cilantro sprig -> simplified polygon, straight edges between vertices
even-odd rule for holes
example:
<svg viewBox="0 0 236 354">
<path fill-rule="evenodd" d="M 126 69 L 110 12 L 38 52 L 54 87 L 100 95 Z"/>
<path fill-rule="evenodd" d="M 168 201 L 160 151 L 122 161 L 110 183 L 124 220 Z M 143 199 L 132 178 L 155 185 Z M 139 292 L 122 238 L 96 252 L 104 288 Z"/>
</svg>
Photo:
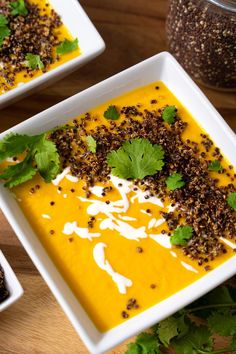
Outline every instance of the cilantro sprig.
<svg viewBox="0 0 236 354">
<path fill-rule="evenodd" d="M 125 141 L 119 149 L 115 151 L 110 152 L 107 157 L 107 161 L 108 165 L 112 168 L 112 174 L 118 177 L 126 179 L 130 178 L 135 179 L 135 178 L 142 179 L 146 176 L 150 176 L 161 170 L 164 165 L 164 151 L 161 146 L 156 144 L 152 145 L 148 139 L 134 139 L 129 141 Z"/>
<path fill-rule="evenodd" d="M 109 120 L 118 120 L 120 116 L 120 113 L 115 105 L 110 105 L 104 113 L 104 117 Z"/>
<path fill-rule="evenodd" d="M 208 170 L 216 172 L 218 172 L 222 170 L 222 167 L 219 160 L 214 160 L 210 162 L 208 166 Z"/>
<path fill-rule="evenodd" d="M 5 39 L 7 37 L 10 35 L 11 31 L 8 26 L 8 19 L 2 14 L 0 14 L 0 49 L 1 47 L 2 46 Z"/>
<path fill-rule="evenodd" d="M 27 62 L 27 66 L 32 69 L 34 69 L 32 70 L 38 69 L 42 70 L 44 67 L 44 65 L 39 55 L 36 55 L 31 53 L 27 53 L 26 57 L 25 58 Z"/>
<path fill-rule="evenodd" d="M 141 333 L 136 339 L 135 343 L 129 343 L 127 349 L 126 354 L 161 354 L 166 352 L 166 349 L 174 350 L 178 354 L 219 354 L 228 352 L 234 354 L 236 353 L 236 294 L 229 285 L 218 287 L 192 304 L 155 325 L 148 333 Z M 228 337 L 229 346 L 216 348 L 215 337 L 216 334 L 221 336 Z"/>
<path fill-rule="evenodd" d="M 230 193 L 229 194 L 227 200 L 228 205 L 235 211 L 236 211 L 236 192 L 232 192 Z"/>
<path fill-rule="evenodd" d="M 97 144 L 95 139 L 90 135 L 86 137 L 86 139 L 89 152 L 90 150 L 92 153 L 96 153 Z"/>
<path fill-rule="evenodd" d="M 10 3 L 11 9 L 12 7 L 11 15 L 14 16 L 20 15 L 23 16 L 27 16 L 28 14 L 28 10 L 27 8 L 24 0 L 20 0 Z"/>
<path fill-rule="evenodd" d="M 24 153 L 25 157 L 23 161 L 13 165 L 9 165 L 0 176 L 1 179 L 5 180 L 5 186 L 11 188 L 30 180 L 38 172 L 46 182 L 49 182 L 56 177 L 60 170 L 60 161 L 56 146 L 53 142 L 47 139 L 47 133 L 33 136 L 26 135 L 12 134 L 7 135 L 0 143 L 0 159 L 1 161 L 9 157 L 13 157 L 20 154 Z"/>
<path fill-rule="evenodd" d="M 172 245 L 176 245 L 185 246 L 192 237 L 193 232 L 193 228 L 190 226 L 179 226 L 174 230 L 173 234 L 170 239 L 170 241 Z"/>
<path fill-rule="evenodd" d="M 78 40 L 76 37 L 76 39 L 71 41 L 67 39 L 64 40 L 56 49 L 57 56 L 58 55 L 62 55 L 73 51 L 77 49 L 78 49 Z"/>
<path fill-rule="evenodd" d="M 169 190 L 174 190 L 183 187 L 185 184 L 182 174 L 178 173 L 175 173 L 171 175 L 166 179 L 166 185 Z"/>
<path fill-rule="evenodd" d="M 175 120 L 177 109 L 176 107 L 172 105 L 173 106 L 168 106 L 163 109 L 162 114 L 162 118 L 165 122 L 169 124 L 173 124 L 175 121 Z"/>
</svg>

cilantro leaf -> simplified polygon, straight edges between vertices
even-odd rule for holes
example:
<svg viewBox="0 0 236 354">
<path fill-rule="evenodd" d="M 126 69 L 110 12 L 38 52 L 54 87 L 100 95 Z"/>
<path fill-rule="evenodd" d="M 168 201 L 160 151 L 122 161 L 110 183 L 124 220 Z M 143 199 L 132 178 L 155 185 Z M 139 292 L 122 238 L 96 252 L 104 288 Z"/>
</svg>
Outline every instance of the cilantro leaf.
<svg viewBox="0 0 236 354">
<path fill-rule="evenodd" d="M 212 160 L 208 166 L 208 170 L 217 172 L 221 170 L 222 170 L 222 165 L 221 167 L 220 161 L 217 160 L 213 160 L 213 162 Z"/>
<path fill-rule="evenodd" d="M 128 344 L 128 349 L 125 354 L 162 354 L 162 353 L 159 348 L 160 345 L 158 339 L 155 335 L 148 333 L 145 332 L 140 334 L 137 338 L 135 343 L 132 343 Z"/>
<path fill-rule="evenodd" d="M 43 177 L 46 182 L 49 182 L 54 179 L 59 172 L 60 170 L 60 166 L 59 157 L 55 144 L 51 141 L 47 140 L 45 135 L 43 135 L 41 139 L 35 144 L 33 152 L 37 166 L 38 171 L 42 177 Z"/>
<path fill-rule="evenodd" d="M 110 105 L 104 113 L 104 117 L 109 120 L 118 120 L 120 116 L 120 114 L 118 110 L 115 105 Z"/>
<path fill-rule="evenodd" d="M 172 245 L 179 245 L 183 246 L 186 245 L 189 240 L 192 237 L 193 229 L 191 226 L 180 226 L 175 229 L 173 233 L 174 234 L 170 237 L 170 241 Z"/>
<path fill-rule="evenodd" d="M 159 347 L 159 343 L 157 339 L 153 334 L 147 333 L 143 332 L 145 333 L 142 333 L 137 337 L 136 342 L 141 348 L 143 354 L 161 354 Z"/>
<path fill-rule="evenodd" d="M 5 169 L 3 174 L 0 175 L 0 178 L 6 180 L 5 186 L 11 188 L 27 181 L 31 179 L 35 175 L 37 171 L 35 167 L 32 166 L 32 159 L 27 157 L 26 159 L 21 162 L 17 164 L 9 166 Z"/>
<path fill-rule="evenodd" d="M 208 324 L 212 332 L 213 333 L 217 333 L 223 336 L 231 336 L 236 335 L 236 315 L 234 315 L 227 309 L 228 310 L 220 311 L 215 311 L 209 316 L 208 320 Z"/>
<path fill-rule="evenodd" d="M 1 161 L 9 157 L 13 157 L 18 155 L 25 151 L 33 141 L 33 137 L 31 136 L 11 133 L 7 135 L 6 135 L 2 141 L 0 141 L 0 161 Z"/>
<path fill-rule="evenodd" d="M 173 105 L 174 106 L 169 106 L 165 107 L 162 113 L 162 118 L 165 122 L 169 124 L 173 124 L 175 121 L 176 114 L 177 110 L 175 106 Z"/>
<path fill-rule="evenodd" d="M 5 38 L 9 36 L 11 32 L 7 25 L 8 24 L 8 20 L 4 15 L 0 14 L 0 47 L 1 47 L 3 43 Z"/>
<path fill-rule="evenodd" d="M 60 166 L 59 155 L 57 151 L 56 146 L 52 141 L 46 139 L 46 134 L 31 136 L 15 134 L 9 134 L 0 143 L 0 159 L 5 159 L 8 157 L 12 157 L 23 152 L 27 153 L 25 159 L 21 162 L 7 167 L 0 176 L 0 178 L 6 181 L 5 186 L 10 188 L 30 180 L 38 171 L 47 183 L 56 177 L 60 170 Z"/>
<path fill-rule="evenodd" d="M 193 354 L 206 353 L 213 350 L 213 340 L 209 337 L 211 337 L 211 334 L 207 327 L 203 326 L 199 326 L 199 327 L 193 324 L 192 324 L 189 330 L 186 335 L 180 338 L 177 338 L 173 340 L 172 344 L 177 354 Z"/>
<path fill-rule="evenodd" d="M 161 146 L 156 144 L 154 145 L 151 144 L 148 139 L 134 139 L 129 141 L 125 141 L 120 148 L 116 151 L 110 152 L 107 156 L 107 160 L 108 164 L 112 169 L 112 174 L 121 178 L 127 179 L 130 178 L 136 178 L 141 179 L 149 175 L 154 175 L 156 172 L 161 170 L 164 164 L 163 160 L 164 156 L 164 152 Z"/>
<path fill-rule="evenodd" d="M 28 12 L 28 10 L 24 1 L 25 0 L 20 0 L 10 3 L 10 5 L 12 9 L 11 15 L 14 16 L 20 15 L 23 16 L 27 16 Z"/>
<path fill-rule="evenodd" d="M 230 346 L 232 350 L 234 350 L 232 354 L 236 354 L 236 335 L 234 335 L 231 341 Z"/>
<path fill-rule="evenodd" d="M 67 39 L 66 39 L 56 48 L 56 52 L 58 55 L 62 55 L 68 53 L 77 49 L 78 47 L 78 39 L 76 38 L 75 40 L 71 41 Z"/>
<path fill-rule="evenodd" d="M 32 69 L 37 69 L 37 68 L 41 70 L 44 68 L 44 65 L 42 61 L 41 60 L 39 55 L 36 55 L 31 53 L 27 53 L 26 57 L 25 58 L 27 61 L 27 66 Z"/>
<path fill-rule="evenodd" d="M 2 14 L 0 14 L 0 27 L 3 27 L 7 25 L 8 23 L 8 19 Z"/>
<path fill-rule="evenodd" d="M 186 334 L 188 330 L 188 326 L 185 321 L 185 315 L 182 315 L 179 317 L 172 316 L 160 322 L 157 331 L 160 340 L 163 344 L 164 346 L 168 347 L 172 339 L 177 336 L 182 336 Z"/>
<path fill-rule="evenodd" d="M 97 145 L 96 140 L 90 135 L 86 137 L 87 144 L 88 146 L 88 150 L 92 152 L 92 153 L 96 153 L 96 149 Z"/>
<path fill-rule="evenodd" d="M 228 205 L 235 211 L 236 211 L 236 192 L 232 192 L 230 193 L 229 194 L 227 200 Z"/>
<path fill-rule="evenodd" d="M 185 183 L 182 178 L 183 178 L 182 174 L 178 173 L 174 173 L 166 179 L 166 184 L 168 189 L 171 190 L 175 190 L 175 189 L 183 187 L 185 184 Z"/>
<path fill-rule="evenodd" d="M 129 343 L 128 346 L 128 350 L 124 353 L 127 354 L 142 354 L 142 349 L 138 344 L 134 343 Z"/>
</svg>

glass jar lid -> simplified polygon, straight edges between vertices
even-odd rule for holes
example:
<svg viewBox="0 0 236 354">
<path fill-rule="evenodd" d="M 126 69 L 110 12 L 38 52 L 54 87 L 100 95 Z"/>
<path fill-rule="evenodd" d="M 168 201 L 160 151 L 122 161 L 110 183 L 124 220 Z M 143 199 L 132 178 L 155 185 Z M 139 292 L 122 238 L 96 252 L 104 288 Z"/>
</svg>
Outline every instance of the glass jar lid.
<svg viewBox="0 0 236 354">
<path fill-rule="evenodd" d="M 228 10 L 236 13 L 236 0 L 209 0 L 207 1 L 218 6 L 226 10 Z"/>
</svg>

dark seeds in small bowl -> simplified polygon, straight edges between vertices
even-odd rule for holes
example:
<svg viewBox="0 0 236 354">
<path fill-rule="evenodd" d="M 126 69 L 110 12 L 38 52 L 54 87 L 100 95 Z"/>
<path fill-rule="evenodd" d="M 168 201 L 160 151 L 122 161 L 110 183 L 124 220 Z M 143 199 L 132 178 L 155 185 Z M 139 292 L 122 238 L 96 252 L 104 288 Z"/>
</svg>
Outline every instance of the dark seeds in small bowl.
<svg viewBox="0 0 236 354">
<path fill-rule="evenodd" d="M 9 297 L 9 293 L 6 287 L 5 280 L 5 278 L 3 270 L 0 264 L 0 303 L 1 303 Z"/>
</svg>

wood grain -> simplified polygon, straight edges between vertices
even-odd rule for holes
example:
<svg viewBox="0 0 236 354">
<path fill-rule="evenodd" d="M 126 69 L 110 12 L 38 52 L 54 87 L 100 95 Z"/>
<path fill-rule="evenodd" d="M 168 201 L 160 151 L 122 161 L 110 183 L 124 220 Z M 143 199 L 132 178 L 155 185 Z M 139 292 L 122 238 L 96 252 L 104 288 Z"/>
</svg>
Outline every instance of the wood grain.
<svg viewBox="0 0 236 354">
<path fill-rule="evenodd" d="M 0 130 L 2 131 L 26 119 L 68 97 L 108 77 L 161 51 L 166 50 L 165 31 L 165 19 L 167 8 L 167 0 L 161 0 L 80 0 L 82 4 L 106 42 L 107 48 L 105 52 L 91 64 L 87 65 L 62 81 L 35 95 L 23 100 L 4 110 L 0 111 Z M 68 354 L 85 354 L 87 351 L 36 269 L 22 247 L 2 214 L 0 214 L 1 231 L 0 236 L 0 247 L 6 255 L 17 274 L 25 290 L 24 297 L 7 311 L 0 315 L 0 354 L 7 354 Z M 236 132 L 236 94 L 227 94 L 203 88 L 205 93 L 230 125 Z M 119 346 L 110 353 L 125 353 L 125 346 Z"/>
</svg>

